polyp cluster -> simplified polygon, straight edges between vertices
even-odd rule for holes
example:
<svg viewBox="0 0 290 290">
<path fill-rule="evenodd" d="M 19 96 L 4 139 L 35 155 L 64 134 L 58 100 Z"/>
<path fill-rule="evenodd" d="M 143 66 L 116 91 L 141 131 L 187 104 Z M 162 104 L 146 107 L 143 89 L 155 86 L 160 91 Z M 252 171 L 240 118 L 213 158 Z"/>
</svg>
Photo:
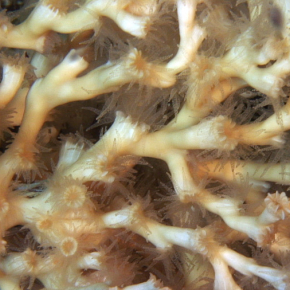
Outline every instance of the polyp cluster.
<svg viewBox="0 0 290 290">
<path fill-rule="evenodd" d="M 57 290 L 143 290 L 213 289 L 218 290 L 259 289 L 289 289 L 290 233 L 290 202 L 287 191 L 290 181 L 289 135 L 290 125 L 289 75 L 290 71 L 290 0 L 42 0 L 24 2 L 23 7 L 16 11 L 5 10 L 11 2 L 6 0 L 0 16 L 0 36 L 2 75 L 0 90 L 0 149 L 0 290 L 36 289 Z"/>
</svg>

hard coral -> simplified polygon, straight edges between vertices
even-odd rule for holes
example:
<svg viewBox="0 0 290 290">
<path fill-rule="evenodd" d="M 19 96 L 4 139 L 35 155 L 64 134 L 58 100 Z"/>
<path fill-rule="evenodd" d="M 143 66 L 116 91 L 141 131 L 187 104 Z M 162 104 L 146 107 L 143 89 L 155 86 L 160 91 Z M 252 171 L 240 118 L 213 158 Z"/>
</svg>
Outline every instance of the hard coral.
<svg viewBox="0 0 290 290">
<path fill-rule="evenodd" d="M 290 6 L 287 0 L 138 0 L 41 0 L 31 1 L 1 1 L 0 35 L 2 78 L 0 86 L 1 149 L 0 168 L 0 290 L 36 289 L 65 290 L 167 290 L 212 289 L 216 290 L 263 289 L 289 290 L 290 210 L 289 190 L 290 178 L 289 142 L 290 117 L 289 84 L 290 62 Z"/>
</svg>

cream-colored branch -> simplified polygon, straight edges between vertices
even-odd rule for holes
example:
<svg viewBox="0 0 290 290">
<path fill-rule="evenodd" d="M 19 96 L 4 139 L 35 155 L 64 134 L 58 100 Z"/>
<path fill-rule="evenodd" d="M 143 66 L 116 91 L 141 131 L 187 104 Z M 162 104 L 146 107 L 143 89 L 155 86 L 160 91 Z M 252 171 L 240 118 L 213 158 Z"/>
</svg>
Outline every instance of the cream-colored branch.
<svg viewBox="0 0 290 290">
<path fill-rule="evenodd" d="M 197 94 L 194 90 L 189 90 L 186 97 L 186 101 L 175 118 L 166 126 L 162 129 L 167 131 L 184 129 L 197 124 L 204 118 L 206 118 L 212 111 L 216 107 L 235 91 L 245 86 L 246 84 L 242 79 L 236 78 L 231 79 L 223 80 L 218 84 L 211 89 L 211 86 L 204 86 L 202 91 Z"/>
<path fill-rule="evenodd" d="M 83 30 L 97 29 L 100 25 L 100 17 L 105 16 L 110 18 L 118 24 L 122 30 L 138 37 L 145 37 L 150 19 L 148 16 L 135 16 L 123 10 L 125 7 L 121 1 L 93 0 L 88 0 L 79 8 L 67 13 L 68 5 L 64 2 L 57 5 L 56 2 L 48 0 L 40 0 L 27 19 L 19 25 L 12 25 L 5 15 L 5 24 L 1 26 L 0 33 L 0 40 L 1 46 L 26 49 L 33 49 L 42 53 L 50 45 L 54 45 L 54 37 L 48 33 L 51 31 L 62 33 L 72 33 Z"/>
<path fill-rule="evenodd" d="M 201 43 L 206 35 L 205 31 L 195 22 L 196 7 L 199 1 L 195 0 L 177 0 L 177 10 L 178 14 L 179 28 L 180 42 L 178 51 L 174 58 L 166 65 L 166 68 L 173 71 L 176 74 L 187 68 L 190 63 L 194 60 L 196 53 Z"/>
<path fill-rule="evenodd" d="M 15 57 L 16 58 L 9 57 L 5 57 L 3 54 L 1 58 L 3 72 L 2 73 L 2 79 L 0 87 L 0 109 L 4 108 L 13 98 L 20 87 L 24 79 L 25 74 L 28 69 L 28 59 L 24 55 Z"/>
<path fill-rule="evenodd" d="M 201 172 L 205 173 L 211 177 L 226 181 L 233 181 L 242 184 L 249 179 L 249 184 L 255 185 L 256 182 L 265 181 L 275 182 L 285 184 L 289 184 L 290 167 L 290 163 L 284 163 L 270 164 L 246 161 L 230 160 L 226 162 L 222 162 L 219 160 L 216 160 L 204 163 L 201 163 L 200 166 Z M 266 191 L 268 189 L 267 185 L 259 184 L 265 187 Z"/>
<path fill-rule="evenodd" d="M 237 126 L 234 129 L 232 134 L 240 143 L 252 145 L 273 145 L 278 147 L 282 147 L 285 142 L 283 138 L 283 133 L 290 129 L 290 100 L 280 110 L 273 114 L 264 121 L 255 123 Z"/>
</svg>

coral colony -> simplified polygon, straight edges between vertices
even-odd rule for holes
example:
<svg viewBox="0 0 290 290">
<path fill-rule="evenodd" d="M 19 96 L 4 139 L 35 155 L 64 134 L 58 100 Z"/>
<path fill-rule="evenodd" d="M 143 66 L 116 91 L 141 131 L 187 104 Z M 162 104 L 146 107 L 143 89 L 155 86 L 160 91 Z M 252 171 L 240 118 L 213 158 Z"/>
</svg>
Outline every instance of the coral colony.
<svg viewBox="0 0 290 290">
<path fill-rule="evenodd" d="M 187 290 L 290 289 L 290 137 L 290 4 L 288 0 L 41 0 L 37 1 L 1 1 L 0 29 L 1 63 L 2 70 L 0 90 L 0 140 L 0 290 L 37 289 L 56 290 Z"/>
</svg>

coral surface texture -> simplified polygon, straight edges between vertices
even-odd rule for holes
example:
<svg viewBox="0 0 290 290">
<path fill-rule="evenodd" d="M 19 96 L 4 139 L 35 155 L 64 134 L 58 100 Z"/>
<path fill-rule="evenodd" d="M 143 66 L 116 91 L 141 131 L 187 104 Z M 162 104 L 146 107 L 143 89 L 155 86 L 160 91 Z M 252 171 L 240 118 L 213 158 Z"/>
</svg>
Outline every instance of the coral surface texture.
<svg viewBox="0 0 290 290">
<path fill-rule="evenodd" d="M 0 270 L 0 290 L 285 290 L 290 288 L 290 0 L 2 0 L 0 4 Z"/>
</svg>

